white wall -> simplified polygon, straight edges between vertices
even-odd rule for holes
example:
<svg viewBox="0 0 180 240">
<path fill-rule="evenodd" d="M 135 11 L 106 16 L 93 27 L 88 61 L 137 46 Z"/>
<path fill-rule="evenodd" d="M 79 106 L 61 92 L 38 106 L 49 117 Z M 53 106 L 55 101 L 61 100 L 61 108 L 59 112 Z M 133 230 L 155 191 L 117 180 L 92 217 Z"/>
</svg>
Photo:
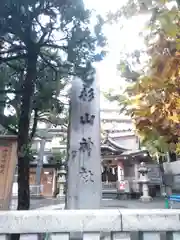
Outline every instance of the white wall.
<svg viewBox="0 0 180 240">
<path fill-rule="evenodd" d="M 178 161 L 177 161 L 169 163 L 165 162 L 167 163 L 163 163 L 164 169 L 166 174 L 174 174 L 175 175 L 180 174 L 180 160 Z"/>
</svg>

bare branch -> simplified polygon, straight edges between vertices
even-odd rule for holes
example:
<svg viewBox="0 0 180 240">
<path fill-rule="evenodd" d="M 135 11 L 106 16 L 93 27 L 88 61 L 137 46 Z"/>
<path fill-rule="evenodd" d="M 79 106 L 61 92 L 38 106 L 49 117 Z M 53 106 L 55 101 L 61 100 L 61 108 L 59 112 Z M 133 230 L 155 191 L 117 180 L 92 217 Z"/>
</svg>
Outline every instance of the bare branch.
<svg viewBox="0 0 180 240">
<path fill-rule="evenodd" d="M 43 32 L 41 38 L 40 36 L 39 44 L 41 45 L 44 41 L 45 38 L 48 34 L 48 32 L 46 28 L 42 26 L 41 22 L 38 20 L 38 16 L 37 15 L 36 20 L 40 27 L 42 32 Z"/>
<path fill-rule="evenodd" d="M 43 55 L 44 54 L 40 54 L 41 59 L 45 62 L 48 67 L 49 65 L 50 69 L 51 67 L 53 71 L 57 72 L 56 66 L 55 66 L 48 61 Z"/>
<path fill-rule="evenodd" d="M 41 117 L 42 118 L 39 118 L 40 123 L 41 122 L 54 124 L 53 123 L 50 119 L 49 119 Z"/>
<path fill-rule="evenodd" d="M 48 34 L 45 30 L 40 38 L 39 42 L 40 44 L 41 45 L 45 38 Z"/>
<path fill-rule="evenodd" d="M 8 66 L 14 70 L 18 72 L 24 72 L 24 68 L 19 66 L 14 66 L 16 65 L 11 64 L 8 62 L 6 62 L 7 66 Z"/>
<path fill-rule="evenodd" d="M 5 57 L 5 58 L 0 57 L 0 63 L 4 63 L 14 60 L 23 59 L 27 57 L 27 54 L 22 54 L 13 56 L 9 57 Z"/>
<path fill-rule="evenodd" d="M 6 94 L 8 93 L 19 94 L 23 92 L 20 90 L 14 90 L 10 89 L 4 90 L 6 89 L 0 89 L 0 94 Z"/>
<path fill-rule="evenodd" d="M 68 50 L 68 47 L 66 46 L 62 46 L 55 44 L 49 44 L 45 43 L 41 45 L 43 46 L 41 47 L 47 47 L 51 48 L 58 49 L 66 51 Z"/>
<path fill-rule="evenodd" d="M 5 51 L 0 51 L 0 55 L 5 54 L 13 53 L 17 52 L 21 50 L 25 50 L 25 47 L 23 46 L 15 46 L 17 47 L 13 47 Z"/>
</svg>

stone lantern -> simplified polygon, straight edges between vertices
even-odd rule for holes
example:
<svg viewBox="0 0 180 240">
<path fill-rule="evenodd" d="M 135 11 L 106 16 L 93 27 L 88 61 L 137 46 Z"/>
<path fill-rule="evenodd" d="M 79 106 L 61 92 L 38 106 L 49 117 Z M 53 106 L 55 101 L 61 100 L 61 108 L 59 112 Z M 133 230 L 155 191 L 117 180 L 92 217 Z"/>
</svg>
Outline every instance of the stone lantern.
<svg viewBox="0 0 180 240">
<path fill-rule="evenodd" d="M 150 181 L 148 177 L 148 174 L 149 170 L 144 162 L 141 162 L 140 166 L 139 167 L 138 172 L 140 173 L 140 177 L 139 178 L 138 183 L 142 185 L 142 194 L 143 194 L 140 198 L 140 200 L 144 202 L 148 202 L 152 200 L 152 198 L 153 197 L 149 196 L 149 189 L 148 185 Z"/>
<path fill-rule="evenodd" d="M 58 199 L 65 200 L 65 191 L 66 177 L 66 173 L 65 166 L 63 165 L 61 165 L 60 170 L 57 172 L 59 173 L 58 176 L 58 184 L 59 192 L 57 196 Z"/>
</svg>

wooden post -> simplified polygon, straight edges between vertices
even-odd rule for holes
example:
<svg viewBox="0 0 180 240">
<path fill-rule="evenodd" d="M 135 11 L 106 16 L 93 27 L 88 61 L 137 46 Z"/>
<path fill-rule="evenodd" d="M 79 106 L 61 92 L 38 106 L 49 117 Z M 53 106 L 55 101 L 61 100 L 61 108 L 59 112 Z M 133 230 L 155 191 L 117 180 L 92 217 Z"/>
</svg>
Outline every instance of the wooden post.
<svg viewBox="0 0 180 240">
<path fill-rule="evenodd" d="M 12 189 L 14 177 L 15 170 L 17 162 L 17 140 L 16 136 L 9 136 L 4 135 L 0 136 L 0 210 L 7 210 L 9 209 L 10 201 L 11 201 Z"/>
<path fill-rule="evenodd" d="M 102 193 L 101 172 L 100 144 L 100 92 L 98 84 L 96 78 L 91 86 L 84 85 L 81 79 L 75 78 L 72 83 L 71 98 L 70 125 L 69 157 L 68 164 L 68 175 L 67 182 L 68 180 L 67 195 L 67 209 L 87 209 L 100 208 L 101 197 Z"/>
</svg>

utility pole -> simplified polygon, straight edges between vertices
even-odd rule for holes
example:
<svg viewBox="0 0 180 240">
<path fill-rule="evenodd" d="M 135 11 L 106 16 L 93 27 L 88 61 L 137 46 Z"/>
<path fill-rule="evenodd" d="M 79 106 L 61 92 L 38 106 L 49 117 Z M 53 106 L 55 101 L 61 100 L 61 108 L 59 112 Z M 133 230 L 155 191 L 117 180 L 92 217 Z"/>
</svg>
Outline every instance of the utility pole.
<svg viewBox="0 0 180 240">
<path fill-rule="evenodd" d="M 42 138 L 40 142 L 39 156 L 38 159 L 36 171 L 36 185 L 37 189 L 36 193 L 38 197 L 39 196 L 41 192 L 41 174 L 43 166 L 43 160 L 44 156 L 45 146 L 46 141 L 45 138 Z"/>
</svg>

